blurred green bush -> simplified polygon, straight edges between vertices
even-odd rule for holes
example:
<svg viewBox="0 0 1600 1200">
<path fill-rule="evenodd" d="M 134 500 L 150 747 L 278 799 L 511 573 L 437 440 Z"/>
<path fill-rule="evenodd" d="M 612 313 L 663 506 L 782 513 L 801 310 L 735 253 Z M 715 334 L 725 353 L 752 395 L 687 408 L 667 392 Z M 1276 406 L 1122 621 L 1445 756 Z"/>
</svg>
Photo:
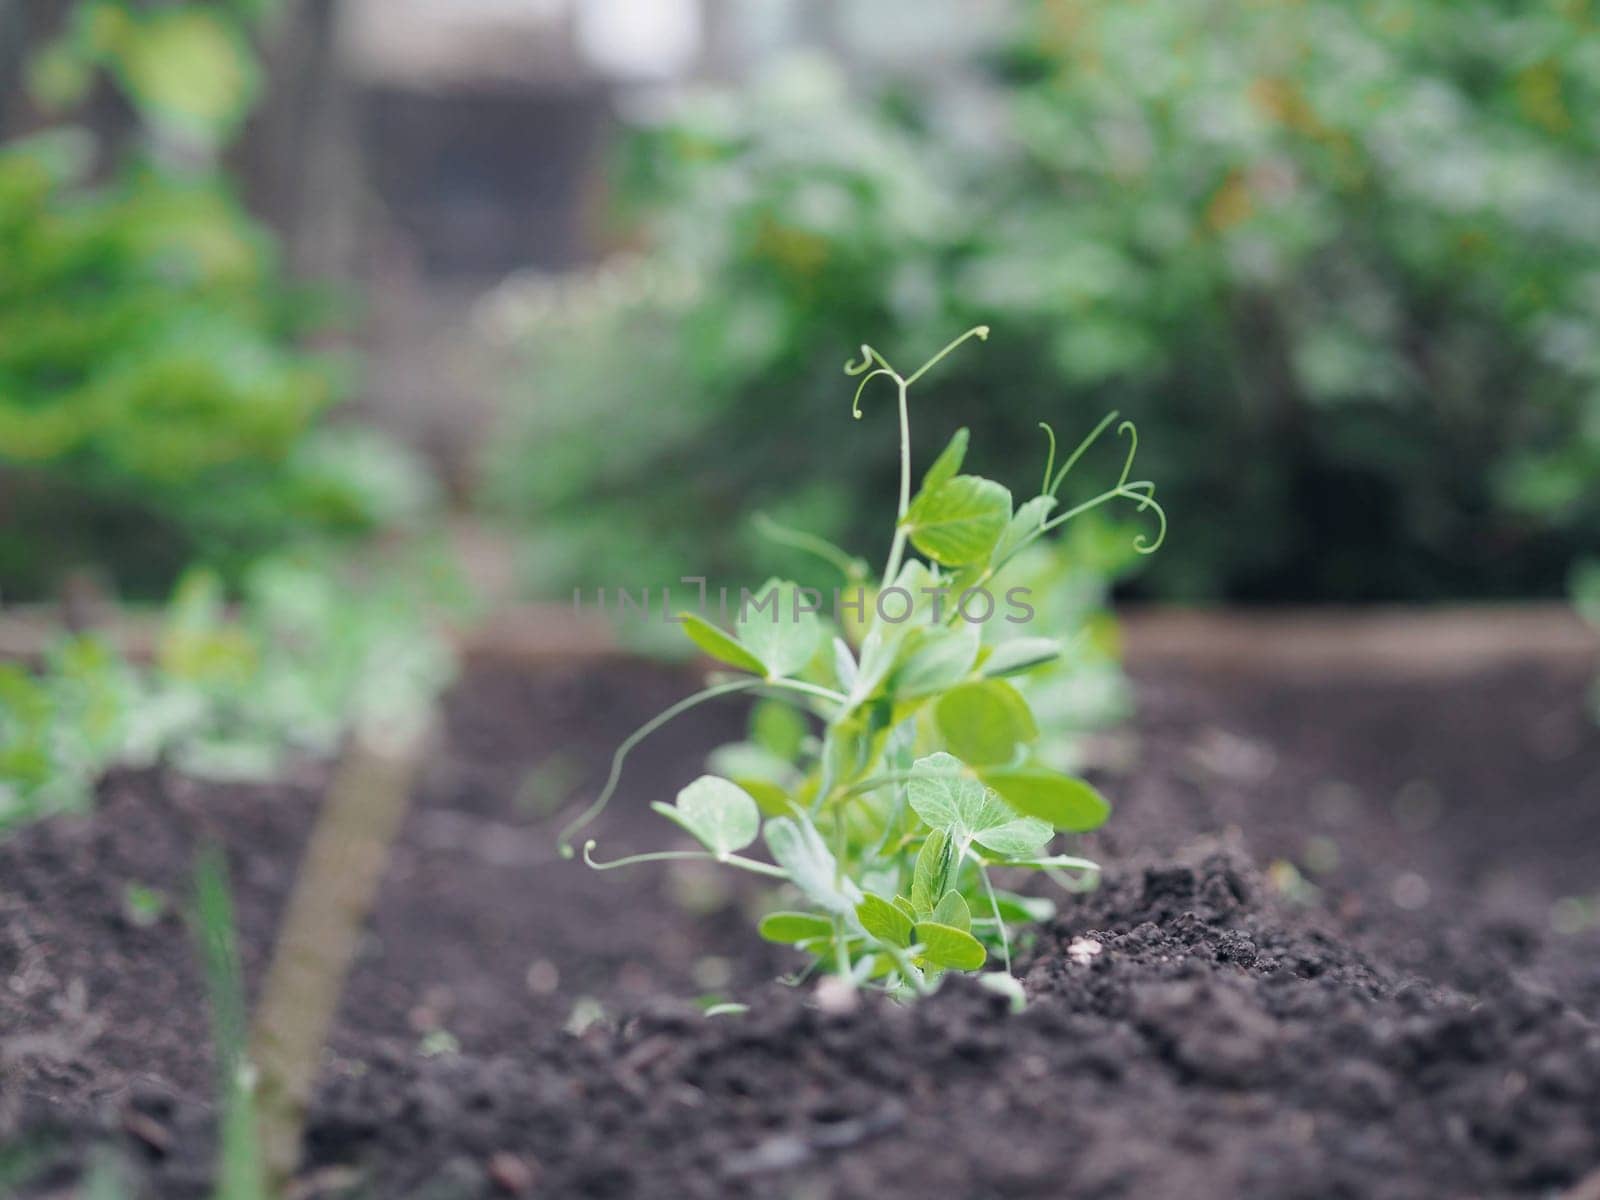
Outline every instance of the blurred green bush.
<svg viewBox="0 0 1600 1200">
<path fill-rule="evenodd" d="M 590 282 L 509 291 L 497 314 L 519 345 L 526 391 L 489 473 L 495 502 L 528 520 L 536 581 L 548 587 L 714 572 L 751 557 L 747 532 L 728 521 L 736 496 L 858 547 L 860 488 L 892 491 L 894 439 L 878 428 L 841 437 L 832 418 L 846 400 L 836 367 L 862 336 L 909 359 L 977 320 L 996 326 L 989 347 L 930 385 L 919 403 L 929 453 L 973 407 L 974 443 L 1007 456 L 978 468 L 999 476 L 1038 453 L 1030 415 L 1045 412 L 1069 435 L 1114 406 L 1140 422 L 1148 467 L 1174 517 L 1173 537 L 1139 584 L 1149 594 L 1187 599 L 1372 600 L 1557 593 L 1577 552 L 1600 534 L 1600 23 L 1585 5 L 1397 0 L 1243 4 L 1037 0 L 1003 48 L 983 55 L 985 86 L 968 95 L 943 85 L 862 95 L 821 61 L 790 64 L 745 93 L 701 95 L 631 141 L 627 193 L 653 247 L 642 262 L 610 268 Z"/>
<path fill-rule="evenodd" d="M 138 115 L 138 137 L 106 172 L 95 163 L 108 149 L 84 128 L 60 128 L 0 146 L 0 509 L 0 595 L 12 600 L 42 595 L 71 570 L 90 566 L 133 595 L 161 595 L 189 561 L 203 557 L 234 575 L 252 558 L 290 535 L 358 533 L 418 513 L 429 501 L 426 480 L 401 451 L 364 430 L 330 427 L 322 420 L 343 386 L 340 364 L 302 349 L 304 337 L 326 313 L 286 286 L 271 236 L 245 213 L 231 192 L 218 155 L 258 94 L 258 69 L 241 19 L 231 7 L 200 5 L 142 9 L 98 1 L 76 5 L 61 36 L 41 49 L 31 64 L 34 93 L 46 105 L 79 104 L 102 71 Z"/>
<path fill-rule="evenodd" d="M 0 833 L 54 813 L 88 811 L 100 776 L 113 767 L 146 768 L 162 765 L 203 779 L 258 780 L 277 777 L 287 760 L 332 756 L 344 735 L 356 722 L 412 719 L 454 676 L 453 654 L 434 622 L 447 612 L 465 612 L 451 564 L 434 552 L 409 549 L 403 562 L 352 565 L 317 554 L 263 558 L 247 569 L 236 608 L 226 606 L 223 579 L 205 567 L 188 570 L 173 589 L 151 662 L 133 663 L 94 635 L 62 635 L 38 664 L 0 663 Z"/>
</svg>

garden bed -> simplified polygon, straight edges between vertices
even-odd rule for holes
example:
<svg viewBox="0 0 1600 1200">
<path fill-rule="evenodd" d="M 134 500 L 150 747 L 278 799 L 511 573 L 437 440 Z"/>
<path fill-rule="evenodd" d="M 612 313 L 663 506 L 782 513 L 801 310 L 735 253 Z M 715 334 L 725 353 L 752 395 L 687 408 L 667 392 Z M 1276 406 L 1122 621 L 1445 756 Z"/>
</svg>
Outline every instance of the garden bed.
<svg viewBox="0 0 1600 1200">
<path fill-rule="evenodd" d="M 478 666 L 455 694 L 343 1005 L 309 1124 L 302 1196 L 985 1196 L 1392 1197 L 1560 1195 L 1600 1169 L 1600 739 L 1581 709 L 1591 664 L 1526 663 L 1454 678 L 1359 682 L 1142 665 L 1139 720 L 1097 744 L 1098 780 L 1117 808 L 1109 827 L 1083 842 L 1107 867 L 1104 887 L 1063 907 L 1019 963 L 1032 1003 L 1015 1017 L 1000 998 L 958 979 L 920 1006 L 816 1004 L 816 994 L 770 983 L 794 961 L 752 934 L 750 889 L 721 875 L 651 866 L 602 876 L 556 857 L 549 805 L 573 789 L 589 795 L 615 742 L 688 689 L 685 674 L 622 663 L 515 671 Z M 158 772 L 119 775 L 104 784 L 98 815 L 36 826 L 0 847 L 0 1143 L 31 1152 L 39 1169 L 24 1196 L 65 1195 L 91 1146 L 116 1143 L 136 1162 L 149 1195 L 180 1200 L 208 1192 L 213 1088 L 201 974 L 179 909 L 198 845 L 213 837 L 229 849 L 248 979 L 258 981 L 323 779 L 313 768 L 276 786 L 202 785 Z M 608 855 L 657 847 L 671 830 L 646 807 L 697 774 L 706 748 L 737 733 L 743 713 L 732 704 L 693 713 L 640 749 L 598 834 Z M 148 926 L 127 909 L 127 884 L 154 888 L 174 901 Z M 749 1014 L 704 1018 L 690 1002 L 709 992 L 750 1002 Z"/>
</svg>

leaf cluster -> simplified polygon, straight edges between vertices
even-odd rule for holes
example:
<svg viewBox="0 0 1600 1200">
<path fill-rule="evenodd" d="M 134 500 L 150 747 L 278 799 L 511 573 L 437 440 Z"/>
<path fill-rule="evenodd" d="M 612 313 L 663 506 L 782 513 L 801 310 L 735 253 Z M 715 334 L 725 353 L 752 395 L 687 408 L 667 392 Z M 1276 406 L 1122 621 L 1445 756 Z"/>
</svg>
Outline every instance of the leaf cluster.
<svg viewBox="0 0 1600 1200">
<path fill-rule="evenodd" d="M 703 847 L 600 862 L 587 842 L 584 858 L 597 870 L 670 858 L 700 857 L 784 881 L 793 903 L 760 922 L 762 937 L 797 947 L 825 970 L 899 993 L 925 992 L 944 971 L 979 971 L 996 954 L 1009 970 L 1012 929 L 1047 916 L 1053 907 L 996 886 L 996 871 L 1047 871 L 1072 887 L 1094 879 L 1095 864 L 1055 848 L 1058 836 L 1089 831 L 1105 822 L 1110 806 L 1092 785 L 1051 765 L 1039 753 L 1040 730 L 1024 690 L 1028 676 L 1057 662 L 1065 651 L 1060 641 L 1035 635 L 988 643 L 957 603 L 936 601 L 986 587 L 1028 546 L 1088 508 L 1122 498 L 1156 518 L 1146 551 L 1160 545 L 1166 520 L 1148 480 L 1132 480 L 1134 432 L 1121 476 L 1092 503 L 1057 512 L 1060 482 L 1114 418 L 1108 418 L 1057 469 L 1054 440 L 1038 494 L 1018 505 L 1001 483 L 962 472 L 968 437 L 959 430 L 912 491 L 908 410 L 910 385 L 980 327 L 957 339 L 916 372 L 902 375 L 869 346 L 846 371 L 861 378 L 856 400 L 878 378 L 894 384 L 902 420 L 902 488 L 888 560 L 868 594 L 894 587 L 910 600 L 907 613 L 867 601 L 862 621 L 834 621 L 808 609 L 796 584 L 774 578 L 761 587 L 727 630 L 687 611 L 678 616 L 691 643 L 729 670 L 703 691 L 676 705 L 623 743 L 602 795 L 567 829 L 564 844 L 611 799 L 625 756 L 639 740 L 691 705 L 734 693 L 756 694 L 748 739 L 714 752 L 708 773 L 656 808 Z M 830 546 L 830 561 L 854 561 Z"/>
<path fill-rule="evenodd" d="M 0 460 L 10 518 L 0 530 L 0 591 L 10 600 L 47 594 L 63 574 L 87 561 L 109 570 L 125 593 L 159 598 L 194 558 L 228 566 L 234 583 L 245 565 L 291 535 L 343 535 L 414 520 L 432 505 L 431 486 L 413 456 L 368 430 L 327 428 L 324 418 L 346 388 L 346 364 L 302 347 L 302 336 L 328 320 L 329 305 L 288 284 L 273 237 L 240 204 L 213 153 L 248 113 L 259 71 L 245 28 L 257 18 L 237 4 L 140 5 L 84 0 L 30 65 L 32 87 L 51 110 L 74 106 L 100 75 L 115 80 L 141 119 L 138 138 L 122 154 L 82 128 L 62 126 L 0 146 Z M 183 153 L 164 153 L 167 138 L 177 138 Z"/>
<path fill-rule="evenodd" d="M 166 763 L 188 774 L 213 778 L 270 778 L 293 755 L 328 756 L 354 722 L 416 708 L 431 699 L 453 672 L 453 661 L 443 641 L 430 630 L 430 608 L 440 597 L 434 587 L 403 576 L 378 573 L 351 587 L 352 578 L 323 564 L 283 558 L 260 562 L 248 575 L 240 605 L 229 608 L 221 579 L 211 571 L 194 568 L 181 579 L 166 610 L 153 662 L 136 666 L 93 635 L 65 636 L 34 671 L 14 663 L 0 664 L 0 831 L 52 813 L 87 810 L 98 778 L 111 767 Z"/>
<path fill-rule="evenodd" d="M 974 137 L 971 106 L 949 102 L 951 70 L 893 84 L 898 104 L 813 55 L 683 105 L 637 132 L 636 202 L 655 252 L 641 270 L 608 263 L 594 284 L 606 304 L 567 302 L 554 322 L 529 322 L 510 387 L 528 393 L 499 448 L 498 489 L 523 518 L 544 583 L 556 594 L 659 564 L 653 583 L 749 561 L 751 541 L 726 513 L 752 503 L 847 544 L 860 544 L 893 482 L 891 446 L 839 440 L 826 420 L 836 383 L 814 365 L 858 328 L 907 346 L 926 328 L 961 327 L 983 314 L 1006 328 L 986 379 L 953 370 L 919 396 L 925 414 L 970 420 L 976 439 L 1002 462 L 1021 458 L 1040 407 L 1089 423 L 1111 395 L 1152 440 L 1152 467 L 1173 503 L 1213 514 L 1207 538 L 1186 539 L 1140 576 L 1139 588 L 1168 598 L 1351 601 L 1557 594 L 1571 562 L 1600 541 L 1600 327 L 1593 319 L 1593 264 L 1600 255 L 1600 26 L 1582 6 L 1409 0 L 1356 9 L 1343 0 L 1217 6 L 1174 0 L 1128 4 L 1024 0 L 1005 54 L 972 22 L 970 61 L 951 64 L 982 99 L 986 135 Z M 636 405 L 638 353 L 647 354 L 655 405 Z M 688 280 L 667 290 L 645 280 L 668 266 Z M 853 62 L 889 52 L 875 40 L 850 48 Z M 801 568 L 772 556 L 762 568 L 796 578 Z M 530 480 L 529 455 L 562 462 Z M 753 469 L 781 454 L 792 471 Z"/>
</svg>

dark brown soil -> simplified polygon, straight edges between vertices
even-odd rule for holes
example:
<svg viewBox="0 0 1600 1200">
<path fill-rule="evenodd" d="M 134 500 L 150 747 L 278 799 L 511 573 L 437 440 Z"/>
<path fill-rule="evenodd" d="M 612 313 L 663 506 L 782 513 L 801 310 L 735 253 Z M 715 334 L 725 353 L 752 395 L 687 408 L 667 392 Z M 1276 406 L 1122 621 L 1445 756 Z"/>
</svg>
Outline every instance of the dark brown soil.
<svg viewBox="0 0 1600 1200">
<path fill-rule="evenodd" d="M 769 981 L 792 964 L 749 931 L 747 890 L 718 875 L 650 867 L 600 876 L 554 856 L 549 814 L 565 764 L 588 794 L 616 740 L 685 691 L 684 676 L 634 666 L 522 676 L 478 671 L 456 695 L 344 1005 L 307 1136 L 306 1197 L 747 1196 L 1437 1197 L 1558 1195 L 1600 1167 L 1600 737 L 1580 711 L 1586 668 L 1506 670 L 1455 682 L 1317 685 L 1237 677 L 1146 677 L 1136 727 L 1100 745 L 1101 781 L 1119 807 L 1110 828 L 1087 845 L 1109 868 L 1100 892 L 1071 900 L 1022 960 L 1031 1005 L 1014 1018 L 993 995 L 958 982 L 913 1009 L 866 1001 L 843 1013 Z M 317 797 L 318 771 L 273 787 L 205 787 L 155 771 L 108 780 L 97 816 L 34 827 L 0 848 L 0 1142 L 34 1158 L 24 1196 L 65 1195 L 95 1146 L 125 1153 L 150 1197 L 206 1196 L 212 1150 L 210 1061 L 202 985 L 181 911 L 196 846 L 212 837 L 229 849 L 249 977 L 257 979 Z M 645 745 L 600 836 L 606 855 L 661 845 L 672 831 L 644 807 L 697 774 L 704 749 L 739 728 L 734 706 L 693 716 Z M 162 889 L 173 909 L 146 929 L 124 911 L 127 883 Z M 751 1014 L 705 1019 L 689 1002 L 707 992 L 751 1000 Z M 562 1027 L 597 1002 L 607 1017 L 577 1036 Z"/>
</svg>

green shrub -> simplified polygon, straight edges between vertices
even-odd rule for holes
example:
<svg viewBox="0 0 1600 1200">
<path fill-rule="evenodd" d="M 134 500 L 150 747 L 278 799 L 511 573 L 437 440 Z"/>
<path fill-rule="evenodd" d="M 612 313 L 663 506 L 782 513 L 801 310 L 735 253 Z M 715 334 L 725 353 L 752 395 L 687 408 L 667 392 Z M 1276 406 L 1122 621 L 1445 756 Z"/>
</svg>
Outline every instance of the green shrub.
<svg viewBox="0 0 1600 1200">
<path fill-rule="evenodd" d="M 746 94 L 697 96 L 632 143 L 631 196 L 656 249 L 630 287 L 605 279 L 581 311 L 529 322 L 523 344 L 536 397 L 513 414 L 505 461 L 553 463 L 535 493 L 502 486 L 501 498 L 552 541 L 609 538 L 616 558 L 646 548 L 651 563 L 718 567 L 746 556 L 745 533 L 727 520 L 737 497 L 796 512 L 837 536 L 860 537 L 871 499 L 893 494 L 893 458 L 880 447 L 840 445 L 823 420 L 829 384 L 815 368 L 858 327 L 915 346 L 918 329 L 992 316 L 998 331 L 984 376 L 954 370 L 922 398 L 930 414 L 970 410 L 976 440 L 1006 463 L 1026 451 L 1035 412 L 1078 421 L 1113 403 L 1152 433 L 1154 467 L 1177 505 L 1205 522 L 1206 536 L 1184 539 L 1139 585 L 1164 596 L 1351 600 L 1558 592 L 1573 555 L 1600 532 L 1600 345 L 1592 316 L 1600 283 L 1600 28 L 1576 6 L 1401 0 L 1255 5 L 1037 0 L 1001 52 L 987 55 L 988 98 L 962 115 L 907 85 L 887 98 L 852 91 L 821 62 L 796 63 Z M 593 405 L 615 446 L 609 455 L 566 454 L 559 439 L 579 405 Z M 547 577 L 585 572 L 545 550 Z M 646 388 L 632 388 L 635 347 L 651 367 Z"/>
<path fill-rule="evenodd" d="M 265 779 L 277 774 L 287 757 L 330 757 L 354 722 L 408 714 L 436 694 L 453 672 L 453 661 L 429 614 L 440 606 L 458 604 L 449 568 L 424 569 L 413 547 L 401 569 L 370 564 L 359 570 L 315 556 L 261 559 L 247 571 L 239 604 L 230 609 L 218 574 L 195 568 L 182 577 L 167 607 L 152 663 L 134 665 L 92 635 L 63 636 L 36 669 L 0 662 L 0 831 L 55 813 L 88 811 L 98 779 L 111 767 L 165 765 L 194 776 L 222 779 Z"/>
<path fill-rule="evenodd" d="M 227 8 L 201 5 L 141 9 L 97 2 L 78 5 L 61 39 L 42 50 L 34 63 L 35 90 L 61 105 L 78 101 L 101 68 L 118 84 L 143 120 L 139 138 L 101 180 L 94 161 L 104 149 L 84 130 L 62 128 L 0 147 L 0 504 L 0 591 L 10 600 L 45 592 L 69 569 L 89 565 L 107 569 L 117 584 L 140 595 L 160 595 L 193 557 L 205 557 L 232 573 L 287 535 L 355 533 L 418 514 L 429 502 L 427 485 L 408 456 L 370 433 L 324 423 L 347 374 L 333 359 L 303 350 L 304 338 L 327 313 L 286 285 L 272 237 L 243 211 L 222 175 L 216 155 L 256 96 L 258 68 L 244 31 Z"/>
</svg>

